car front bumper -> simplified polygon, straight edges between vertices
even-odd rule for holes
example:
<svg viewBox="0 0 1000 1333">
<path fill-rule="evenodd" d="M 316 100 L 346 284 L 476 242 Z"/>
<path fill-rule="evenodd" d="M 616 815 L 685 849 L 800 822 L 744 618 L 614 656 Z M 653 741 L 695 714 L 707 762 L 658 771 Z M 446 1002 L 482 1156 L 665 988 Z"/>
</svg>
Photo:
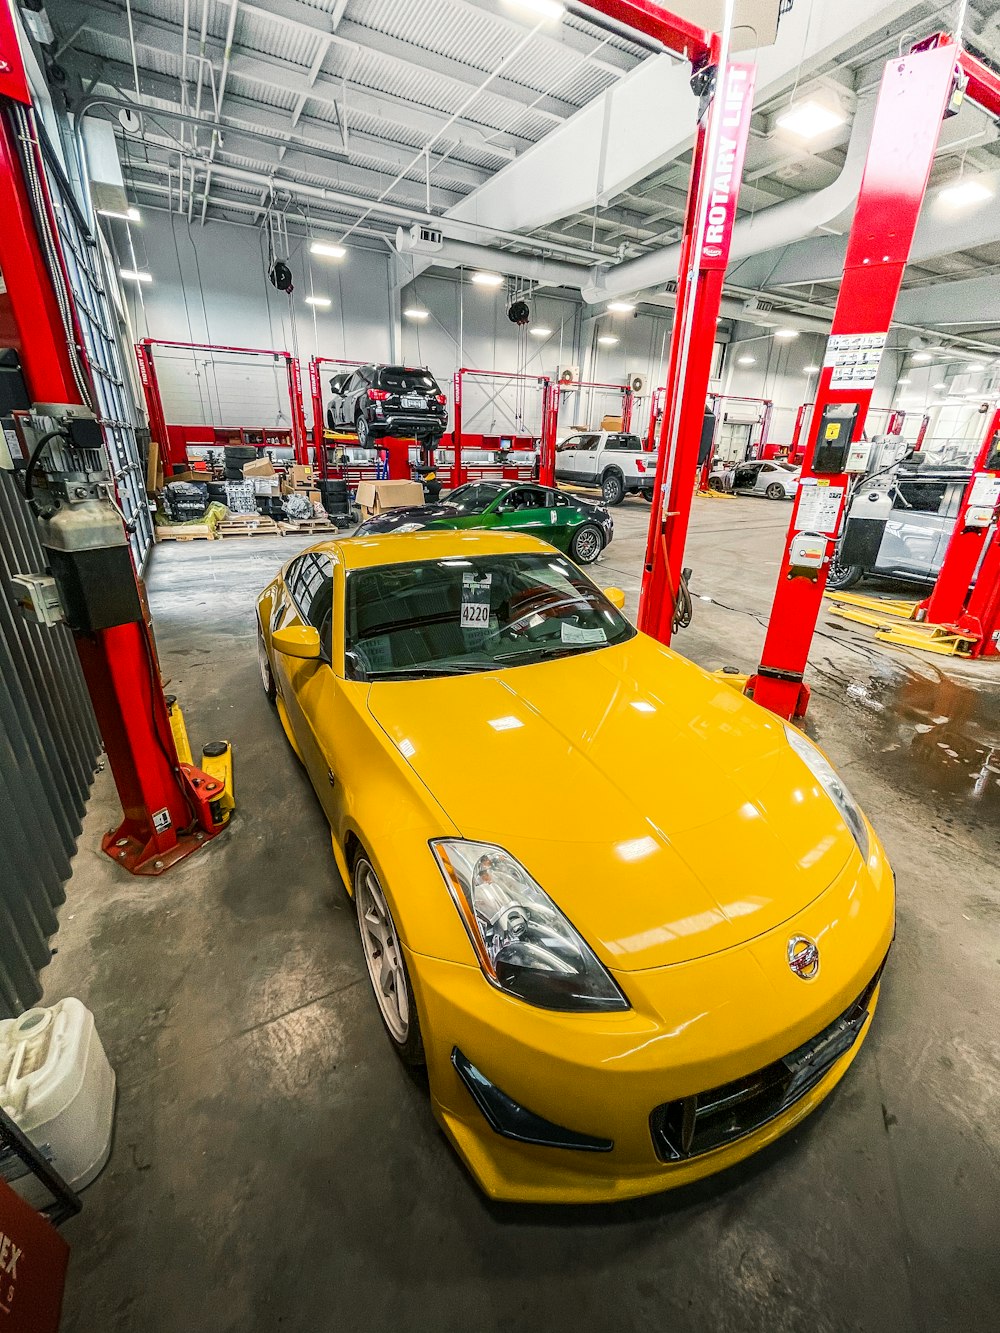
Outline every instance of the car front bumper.
<svg viewBox="0 0 1000 1333">
<path fill-rule="evenodd" d="M 740 1081 L 789 1057 L 831 1027 L 865 991 L 883 964 L 893 934 L 892 873 L 884 862 L 882 873 L 869 881 L 856 862 L 849 886 L 843 877 L 796 918 L 736 949 L 668 967 L 614 974 L 633 1007 L 626 1013 L 571 1015 L 533 1008 L 491 987 L 477 967 L 407 954 L 425 1040 L 434 1112 L 448 1137 L 483 1190 L 497 1200 L 568 1203 L 610 1201 L 659 1192 L 712 1174 L 751 1155 L 798 1124 L 824 1099 L 848 1069 L 868 1032 L 879 992 L 875 986 L 853 1041 L 801 1096 L 738 1138 L 681 1160 L 665 1160 L 651 1119 L 660 1107 Z M 554 1126 L 613 1144 L 609 1151 L 585 1151 L 518 1141 L 492 1129 L 456 1066 L 456 1050 L 510 1100 Z M 787 940 L 798 933 L 822 941 L 823 964 L 815 981 L 805 982 L 787 968 Z"/>
</svg>

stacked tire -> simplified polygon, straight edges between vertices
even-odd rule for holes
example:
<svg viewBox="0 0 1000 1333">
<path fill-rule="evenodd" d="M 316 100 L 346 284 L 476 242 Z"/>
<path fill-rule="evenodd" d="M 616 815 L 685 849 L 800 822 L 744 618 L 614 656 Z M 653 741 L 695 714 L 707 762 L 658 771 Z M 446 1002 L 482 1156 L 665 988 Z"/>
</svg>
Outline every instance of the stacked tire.
<svg viewBox="0 0 1000 1333">
<path fill-rule="evenodd" d="M 226 446 L 224 452 L 225 479 L 230 480 L 241 480 L 243 476 L 243 468 L 247 463 L 255 461 L 259 456 L 257 448 L 250 446 Z"/>
</svg>

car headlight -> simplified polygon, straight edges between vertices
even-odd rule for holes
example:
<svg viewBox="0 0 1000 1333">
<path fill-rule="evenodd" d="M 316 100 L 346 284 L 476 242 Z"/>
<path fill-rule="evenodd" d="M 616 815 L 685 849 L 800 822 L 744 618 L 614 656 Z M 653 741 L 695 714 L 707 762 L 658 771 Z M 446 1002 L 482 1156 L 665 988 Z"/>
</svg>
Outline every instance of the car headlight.
<svg viewBox="0 0 1000 1333">
<path fill-rule="evenodd" d="M 867 860 L 870 844 L 867 824 L 859 807 L 847 787 L 822 752 L 797 729 L 789 725 L 785 727 L 786 735 L 792 748 L 807 766 L 816 780 L 834 803 L 855 839 L 863 857 Z"/>
<path fill-rule="evenodd" d="M 447 838 L 430 844 L 488 981 L 500 989 L 530 1004 L 549 1009 L 584 1012 L 626 1010 L 631 1006 L 593 951 L 543 890 L 513 857 L 496 845 Z"/>
</svg>

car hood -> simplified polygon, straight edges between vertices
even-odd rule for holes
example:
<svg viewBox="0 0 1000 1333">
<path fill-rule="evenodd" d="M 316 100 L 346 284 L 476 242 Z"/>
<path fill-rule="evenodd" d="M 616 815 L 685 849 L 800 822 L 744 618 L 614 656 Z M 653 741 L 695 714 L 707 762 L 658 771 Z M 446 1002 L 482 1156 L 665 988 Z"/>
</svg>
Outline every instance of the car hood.
<svg viewBox="0 0 1000 1333">
<path fill-rule="evenodd" d="M 367 701 L 373 716 L 465 838 L 499 844 L 519 859 L 611 968 L 628 971 L 689 960 L 738 945 L 790 919 L 831 885 L 858 850 L 834 806 L 787 743 L 781 722 L 733 689 L 641 634 L 625 644 L 546 663 L 474 675 L 372 684 Z"/>
<path fill-rule="evenodd" d="M 460 512 L 457 506 L 444 503 L 429 505 L 422 505 L 394 508 L 365 521 L 365 532 L 388 532 L 407 523 L 418 522 L 426 524 L 438 519 L 453 518 Z"/>
</svg>

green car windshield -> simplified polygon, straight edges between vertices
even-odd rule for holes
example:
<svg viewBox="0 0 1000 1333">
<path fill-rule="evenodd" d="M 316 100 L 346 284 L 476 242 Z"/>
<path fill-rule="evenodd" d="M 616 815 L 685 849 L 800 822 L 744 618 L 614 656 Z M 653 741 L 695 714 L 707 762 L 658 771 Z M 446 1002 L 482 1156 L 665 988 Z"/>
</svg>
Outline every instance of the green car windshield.
<svg viewBox="0 0 1000 1333">
<path fill-rule="evenodd" d="M 594 651 L 632 638 L 636 631 L 594 585 L 570 562 L 555 554 L 523 553 L 470 560 L 458 558 L 388 565 L 349 571 L 346 587 L 346 658 L 349 677 L 364 680 L 422 678 L 479 672 Z"/>
<path fill-rule="evenodd" d="M 464 513 L 481 513 L 509 487 L 500 484 L 487 482 L 473 482 L 460 486 L 443 497 L 444 502 L 457 507 Z"/>
</svg>

